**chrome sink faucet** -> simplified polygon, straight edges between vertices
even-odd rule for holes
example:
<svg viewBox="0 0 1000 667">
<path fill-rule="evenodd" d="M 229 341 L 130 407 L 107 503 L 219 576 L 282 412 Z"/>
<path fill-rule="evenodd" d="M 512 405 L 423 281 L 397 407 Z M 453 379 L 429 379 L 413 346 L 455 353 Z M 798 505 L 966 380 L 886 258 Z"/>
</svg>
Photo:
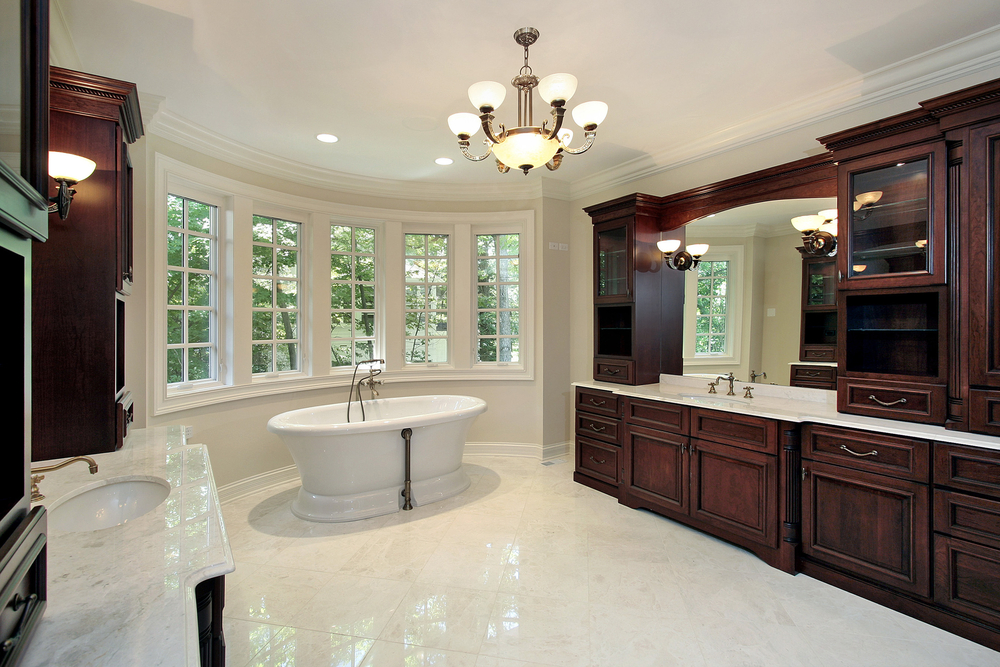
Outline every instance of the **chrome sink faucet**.
<svg viewBox="0 0 1000 667">
<path fill-rule="evenodd" d="M 731 372 L 726 376 L 717 376 L 716 381 L 712 387 L 713 390 L 720 380 L 724 380 L 728 381 L 729 385 L 729 389 L 727 393 L 728 396 L 735 396 L 734 387 L 734 383 L 736 380 L 733 372 Z M 714 390 L 709 392 L 714 394 Z"/>
<path fill-rule="evenodd" d="M 755 383 L 758 377 L 759 378 L 767 379 L 767 375 L 766 372 L 757 373 L 756 374 L 754 370 L 750 370 L 750 383 Z"/>
<path fill-rule="evenodd" d="M 98 471 L 98 464 L 90 456 L 77 456 L 52 465 L 39 467 L 31 469 L 31 502 L 37 502 L 42 500 L 46 497 L 40 492 L 38 485 L 44 478 L 44 474 L 34 474 L 54 471 L 60 469 L 78 461 L 85 462 L 89 465 L 90 474 L 96 474 Z"/>
</svg>

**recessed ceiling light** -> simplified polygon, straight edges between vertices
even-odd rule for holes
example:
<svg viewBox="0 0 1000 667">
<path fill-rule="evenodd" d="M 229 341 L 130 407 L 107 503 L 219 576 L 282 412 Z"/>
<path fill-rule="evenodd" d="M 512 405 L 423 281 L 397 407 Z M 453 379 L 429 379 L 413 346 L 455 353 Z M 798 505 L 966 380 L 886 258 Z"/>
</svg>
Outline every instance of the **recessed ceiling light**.
<svg viewBox="0 0 1000 667">
<path fill-rule="evenodd" d="M 435 163 L 439 165 L 445 166 L 453 164 L 453 159 L 445 157 L 440 157 L 435 160 Z"/>
<path fill-rule="evenodd" d="M 322 142 L 329 143 L 334 143 L 338 141 L 338 137 L 334 136 L 333 134 L 322 133 L 317 135 L 317 139 Z"/>
</svg>

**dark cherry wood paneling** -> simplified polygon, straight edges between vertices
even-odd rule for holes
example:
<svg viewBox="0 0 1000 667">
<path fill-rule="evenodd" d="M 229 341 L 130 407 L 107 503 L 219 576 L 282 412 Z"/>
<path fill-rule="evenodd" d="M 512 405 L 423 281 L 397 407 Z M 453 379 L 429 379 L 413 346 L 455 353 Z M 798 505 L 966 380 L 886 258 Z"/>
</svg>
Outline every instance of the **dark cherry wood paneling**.
<svg viewBox="0 0 1000 667">
<path fill-rule="evenodd" d="M 934 493 L 934 530 L 954 537 L 1000 549 L 1000 501 L 975 497 L 969 495 L 937 489 Z"/>
<path fill-rule="evenodd" d="M 1000 499 L 1000 450 L 993 450 L 940 443 L 935 443 L 934 484 L 985 495 L 992 498 Z"/>
<path fill-rule="evenodd" d="M 882 418 L 934 424 L 943 424 L 947 416 L 947 385 L 908 383 L 867 379 L 862 380 L 845 377 L 838 377 L 838 411 Z M 881 405 L 879 401 L 891 405 Z"/>
<path fill-rule="evenodd" d="M 975 544 L 941 535 L 935 535 L 935 600 L 945 607 L 992 624 L 1000 624 L 1000 550 Z"/>
<path fill-rule="evenodd" d="M 821 425 L 809 424 L 804 428 L 803 457 L 809 459 L 926 483 L 930 481 L 930 470 L 931 448 L 929 442 L 865 431 Z"/>
<path fill-rule="evenodd" d="M 674 433 L 685 435 L 689 434 L 690 418 L 690 408 L 683 406 L 657 401 L 644 400 L 630 397 L 625 399 L 625 407 L 626 421 L 631 424 L 644 426 Z"/>
<path fill-rule="evenodd" d="M 614 444 L 620 444 L 621 428 L 621 421 L 612 418 L 580 412 L 576 414 L 576 434 L 598 439 Z"/>
<path fill-rule="evenodd" d="M 597 441 L 586 439 L 582 437 L 577 437 L 576 446 L 576 470 L 582 473 L 614 485 L 619 484 L 619 449 Z"/>
<path fill-rule="evenodd" d="M 575 403 L 576 410 L 620 418 L 622 414 L 622 399 L 618 396 L 609 392 L 581 387 L 577 387 Z"/>
<path fill-rule="evenodd" d="M 777 508 L 777 462 L 775 457 L 747 449 L 692 439 L 690 510 L 692 516 L 770 547 L 777 546 L 778 513 Z"/>
<path fill-rule="evenodd" d="M 1000 436 L 1000 391 L 994 390 L 969 389 L 969 430 L 996 436 Z"/>
<path fill-rule="evenodd" d="M 627 424 L 624 448 L 625 461 L 624 488 L 627 497 L 653 503 L 655 509 L 687 513 L 689 498 L 688 492 L 689 464 L 687 453 L 688 438 Z"/>
<path fill-rule="evenodd" d="M 971 129 L 968 152 L 969 194 L 968 231 L 969 243 L 968 268 L 969 350 L 969 381 L 971 385 L 1000 388 L 1000 273 L 995 266 L 1000 257 L 1000 153 L 1000 121 L 990 125 Z"/>
<path fill-rule="evenodd" d="M 725 444 L 757 450 L 777 456 L 778 445 L 777 422 L 767 419 L 744 415 L 697 408 L 691 408 L 691 438 L 705 439 Z"/>
<path fill-rule="evenodd" d="M 931 592 L 930 563 L 930 515 L 928 486 L 914 482 L 810 461 L 804 464 L 806 475 L 803 491 L 803 554 L 852 573 L 918 596 L 929 597 Z"/>
</svg>

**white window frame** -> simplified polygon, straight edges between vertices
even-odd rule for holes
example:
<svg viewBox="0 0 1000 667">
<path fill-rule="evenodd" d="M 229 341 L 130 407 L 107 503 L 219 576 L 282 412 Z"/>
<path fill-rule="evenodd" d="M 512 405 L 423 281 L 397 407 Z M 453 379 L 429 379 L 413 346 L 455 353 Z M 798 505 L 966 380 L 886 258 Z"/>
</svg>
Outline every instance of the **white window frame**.
<svg viewBox="0 0 1000 667">
<path fill-rule="evenodd" d="M 490 225 L 473 225 L 471 242 L 472 246 L 472 260 L 473 306 L 472 351 L 474 368 L 494 368 L 498 369 L 523 367 L 523 352 L 525 345 L 525 330 L 524 319 L 527 313 L 526 299 L 530 300 L 529 290 L 525 288 L 523 273 L 526 263 L 523 250 L 526 240 L 524 232 L 517 225 Z M 519 362 L 482 362 L 477 360 L 477 356 L 479 338 L 478 329 L 478 247 L 477 236 L 489 235 L 510 234 L 516 234 L 519 238 L 519 274 L 518 333 Z"/>
<path fill-rule="evenodd" d="M 453 322 L 456 309 L 455 299 L 456 273 L 456 263 L 455 258 L 459 253 L 456 248 L 456 235 L 453 230 L 441 225 L 431 229 L 420 229 L 412 227 L 404 228 L 401 240 L 404 266 L 403 283 L 403 299 L 401 305 L 403 316 L 403 345 L 399 351 L 403 368 L 455 368 L 454 357 L 455 351 Z M 407 286 L 415 284 L 406 282 L 405 275 L 405 262 L 407 258 L 405 241 L 406 235 L 443 236 L 447 238 L 448 251 L 445 257 L 447 264 L 448 279 L 445 284 L 447 288 L 447 308 L 445 312 L 447 320 L 448 332 L 446 337 L 447 361 L 406 362 L 406 341 L 419 337 L 429 342 L 430 336 L 409 336 L 406 329 L 406 315 L 408 311 L 405 301 L 405 291 Z M 423 308 L 425 316 L 429 312 L 436 312 L 441 309 L 428 310 Z"/>
<path fill-rule="evenodd" d="M 152 417 L 233 400 L 349 385 L 354 368 L 330 366 L 330 224 L 353 224 L 376 228 L 376 264 L 377 332 L 376 356 L 386 359 L 387 376 L 393 383 L 428 380 L 457 381 L 529 381 L 534 379 L 535 210 L 454 213 L 396 210 L 341 204 L 275 191 L 208 172 L 156 152 L 153 157 L 153 217 L 149 280 L 147 284 L 148 322 L 152 345 L 146 364 Z M 166 389 L 166 199 L 168 192 L 219 206 L 218 253 L 218 380 L 183 390 Z M 252 218 L 254 214 L 302 222 L 302 296 L 300 302 L 301 372 L 278 373 L 279 377 L 255 376 L 250 372 L 251 330 Z M 450 234 L 449 343 L 449 364 L 402 364 L 404 312 L 403 237 L 404 232 Z M 521 363 L 504 366 L 474 363 L 476 259 L 475 233 L 519 233 L 521 260 Z"/>
<path fill-rule="evenodd" d="M 727 327 L 727 349 L 724 355 L 695 354 L 695 331 L 697 296 L 697 269 L 686 272 L 685 285 L 683 356 L 683 362 L 686 367 L 698 367 L 704 369 L 720 366 L 740 365 L 743 334 L 743 303 L 745 280 L 744 246 L 714 246 L 700 259 L 704 261 L 729 261 L 729 281 L 727 285 Z"/>
<path fill-rule="evenodd" d="M 326 230 L 326 245 L 325 249 L 328 267 L 333 253 L 331 246 L 332 230 L 333 226 L 360 227 L 374 229 L 375 237 L 374 241 L 375 247 L 374 257 L 375 263 L 375 316 L 372 358 L 385 358 L 385 280 L 384 225 L 379 221 L 335 216 L 330 218 Z M 333 311 L 331 300 L 333 280 L 327 271 L 326 279 L 325 306 L 327 310 L 326 323 L 326 335 L 328 342 L 325 347 L 331 375 L 339 375 L 346 371 L 353 372 L 354 364 L 346 366 L 333 366 L 331 356 L 332 335 L 331 331 L 332 321 L 331 316 Z M 354 290 L 356 282 L 353 276 L 350 282 L 352 288 L 351 309 L 352 321 L 356 310 L 355 294 Z M 352 355 L 356 339 L 352 328 Z M 352 246 L 351 257 L 356 256 Z"/>
</svg>

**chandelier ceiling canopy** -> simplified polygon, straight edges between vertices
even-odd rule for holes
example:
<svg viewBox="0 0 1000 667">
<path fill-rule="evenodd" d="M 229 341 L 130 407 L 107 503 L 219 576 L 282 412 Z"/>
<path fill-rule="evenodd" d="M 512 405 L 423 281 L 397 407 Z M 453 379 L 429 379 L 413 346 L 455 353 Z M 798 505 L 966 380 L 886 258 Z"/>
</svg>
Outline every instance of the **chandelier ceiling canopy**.
<svg viewBox="0 0 1000 667">
<path fill-rule="evenodd" d="M 534 27 L 524 27 L 514 32 L 514 40 L 524 48 L 524 64 L 511 83 L 518 95 L 518 125 L 508 130 L 502 123 L 493 128 L 494 113 L 505 100 L 506 90 L 502 84 L 490 81 L 482 81 L 469 86 L 469 99 L 481 114 L 455 113 L 448 118 L 449 127 L 457 135 L 463 156 L 472 161 L 481 161 L 494 154 L 499 172 L 506 173 L 512 165 L 525 173 L 544 164 L 550 170 L 557 170 L 565 153 L 581 154 L 593 145 L 597 127 L 603 122 L 609 109 L 606 103 L 598 101 L 586 102 L 575 107 L 572 112 L 573 119 L 585 132 L 585 143 L 578 148 L 569 148 L 574 132 L 562 127 L 566 104 L 576 92 L 577 80 L 574 75 L 563 73 L 551 74 L 539 80 L 528 65 L 528 47 L 538 39 L 539 33 Z M 548 119 L 539 126 L 534 126 L 532 118 L 532 90 L 537 87 L 541 99 L 551 106 L 551 127 Z M 485 133 L 486 154 L 476 156 L 469 151 L 470 139 L 481 127 Z"/>
</svg>

